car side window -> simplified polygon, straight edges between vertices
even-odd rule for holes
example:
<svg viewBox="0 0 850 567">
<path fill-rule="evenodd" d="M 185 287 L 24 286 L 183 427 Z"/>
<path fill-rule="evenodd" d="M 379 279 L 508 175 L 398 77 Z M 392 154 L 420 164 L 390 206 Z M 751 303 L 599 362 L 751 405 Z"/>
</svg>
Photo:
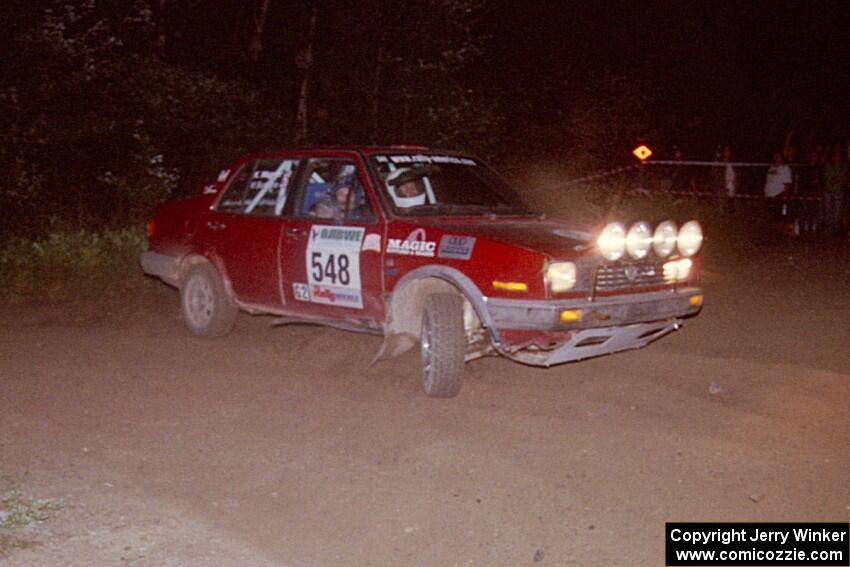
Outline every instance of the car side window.
<svg viewBox="0 0 850 567">
<path fill-rule="evenodd" d="M 253 173 L 254 162 L 246 162 L 229 181 L 222 194 L 216 207 L 216 211 L 230 213 L 238 213 L 244 211 L 244 197 L 245 191 Z"/>
<path fill-rule="evenodd" d="M 353 160 L 341 158 L 314 158 L 309 160 L 299 191 L 295 215 L 299 217 L 311 217 L 332 220 L 338 222 L 373 222 L 375 217 Z"/>
<path fill-rule="evenodd" d="M 290 183 L 299 160 L 278 158 L 265 158 L 245 163 L 227 185 L 217 207 L 218 212 L 238 213 L 262 216 L 281 216 L 288 196 Z"/>
</svg>

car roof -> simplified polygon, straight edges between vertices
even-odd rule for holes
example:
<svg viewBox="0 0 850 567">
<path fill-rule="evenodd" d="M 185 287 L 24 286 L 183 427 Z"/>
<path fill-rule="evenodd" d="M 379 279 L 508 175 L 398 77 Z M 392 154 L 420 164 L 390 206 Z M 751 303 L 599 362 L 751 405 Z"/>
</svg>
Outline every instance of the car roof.
<svg viewBox="0 0 850 567">
<path fill-rule="evenodd" d="M 272 149 L 265 151 L 251 152 L 250 154 L 243 154 L 242 158 L 247 155 L 254 156 L 270 156 L 287 153 L 302 153 L 309 154 L 315 152 L 357 152 L 369 155 L 396 152 L 419 152 L 436 153 L 454 155 L 468 155 L 463 152 L 433 148 L 421 145 L 337 145 L 303 146 L 283 147 Z"/>
</svg>

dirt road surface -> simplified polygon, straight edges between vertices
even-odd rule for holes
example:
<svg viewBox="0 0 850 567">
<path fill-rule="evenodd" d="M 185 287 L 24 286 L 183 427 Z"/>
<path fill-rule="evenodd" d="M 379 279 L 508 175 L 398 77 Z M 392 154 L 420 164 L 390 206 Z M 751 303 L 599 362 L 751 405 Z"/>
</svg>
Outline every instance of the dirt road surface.
<svg viewBox="0 0 850 567">
<path fill-rule="evenodd" d="M 846 247 L 772 247 L 752 254 L 708 256 L 704 280 L 708 298 L 703 313 L 678 332 L 644 349 L 544 370 L 493 357 L 469 364 L 463 393 L 454 400 L 426 399 L 418 386 L 415 354 L 369 367 L 380 338 L 308 326 L 269 327 L 268 318 L 241 316 L 233 335 L 212 341 L 189 337 L 177 319 L 177 293 L 151 280 L 121 302 L 6 305 L 0 314 L 0 488 L 65 502 L 44 522 L 0 532 L 0 562 L 4 565 L 380 566 L 663 565 L 665 521 L 850 521 L 850 254 Z"/>
</svg>

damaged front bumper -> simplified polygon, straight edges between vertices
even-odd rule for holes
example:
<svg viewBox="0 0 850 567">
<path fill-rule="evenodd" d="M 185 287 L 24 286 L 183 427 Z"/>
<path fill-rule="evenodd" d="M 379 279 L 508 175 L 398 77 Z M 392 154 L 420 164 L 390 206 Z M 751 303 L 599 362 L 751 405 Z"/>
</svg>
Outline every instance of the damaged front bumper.
<svg viewBox="0 0 850 567">
<path fill-rule="evenodd" d="M 702 306 L 702 291 L 694 286 L 682 289 L 603 297 L 594 299 L 550 300 L 546 301 L 487 298 L 487 309 L 494 326 L 493 335 L 497 350 L 502 354 L 523 363 L 539 366 L 549 366 L 641 347 L 679 328 L 684 318 L 697 314 Z M 566 311 L 569 316 L 564 320 L 563 315 Z"/>
</svg>

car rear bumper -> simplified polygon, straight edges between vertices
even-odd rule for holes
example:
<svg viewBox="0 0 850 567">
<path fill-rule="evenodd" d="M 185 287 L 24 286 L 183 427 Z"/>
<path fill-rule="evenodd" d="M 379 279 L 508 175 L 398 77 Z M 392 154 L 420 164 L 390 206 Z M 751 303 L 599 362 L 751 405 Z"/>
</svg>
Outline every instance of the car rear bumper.
<svg viewBox="0 0 850 567">
<path fill-rule="evenodd" d="M 177 286 L 178 282 L 179 258 L 174 256 L 160 254 L 152 251 L 148 251 L 141 254 L 140 259 L 140 263 L 143 271 L 147 274 L 159 278 L 172 285 Z"/>
<path fill-rule="evenodd" d="M 498 350 L 508 357 L 527 364 L 547 366 L 641 347 L 681 327 L 683 318 L 699 313 L 702 303 L 702 291 L 694 286 L 681 289 L 598 298 L 592 301 L 585 299 L 538 301 L 488 298 L 487 308 L 495 329 Z M 561 321 L 561 314 L 566 310 L 579 312 L 579 319 L 574 321 Z"/>
</svg>

